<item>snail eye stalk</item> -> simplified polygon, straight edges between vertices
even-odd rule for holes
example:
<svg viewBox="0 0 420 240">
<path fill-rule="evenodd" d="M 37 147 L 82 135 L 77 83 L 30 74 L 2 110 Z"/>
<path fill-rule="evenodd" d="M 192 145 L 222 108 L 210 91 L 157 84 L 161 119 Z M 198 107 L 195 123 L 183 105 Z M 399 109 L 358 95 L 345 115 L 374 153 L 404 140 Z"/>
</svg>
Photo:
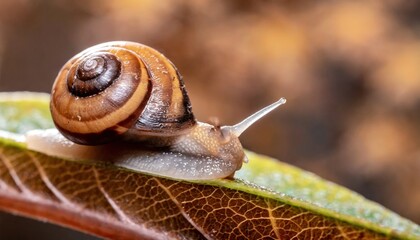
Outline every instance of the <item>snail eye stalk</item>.
<svg viewBox="0 0 420 240">
<path fill-rule="evenodd" d="M 285 104 L 286 103 L 286 99 L 284 98 L 280 98 L 279 100 L 268 106 L 258 111 L 245 119 L 239 123 L 232 126 L 228 126 L 222 127 L 222 131 L 226 131 L 231 133 L 238 137 L 247 129 L 253 124 L 260 119 L 281 105 Z"/>
</svg>

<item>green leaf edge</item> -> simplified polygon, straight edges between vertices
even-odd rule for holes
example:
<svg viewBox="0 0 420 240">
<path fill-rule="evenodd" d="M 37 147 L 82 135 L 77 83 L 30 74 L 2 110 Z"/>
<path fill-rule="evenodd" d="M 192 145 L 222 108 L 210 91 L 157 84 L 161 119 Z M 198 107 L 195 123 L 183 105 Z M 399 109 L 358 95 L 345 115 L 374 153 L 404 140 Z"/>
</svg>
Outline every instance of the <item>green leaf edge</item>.
<svg viewBox="0 0 420 240">
<path fill-rule="evenodd" d="M 420 226 L 404 218 L 376 203 L 371 201 L 356 193 L 346 188 L 325 180 L 314 174 L 301 169 L 266 156 L 254 153 L 250 151 L 245 151 L 251 163 L 254 162 L 264 163 L 261 165 L 272 164 L 278 167 L 292 171 L 298 172 L 303 176 L 330 186 L 336 190 L 344 192 L 348 194 L 360 202 L 362 201 L 377 210 L 388 215 L 397 221 L 401 221 L 399 225 L 400 229 L 396 229 L 391 226 L 381 225 L 380 223 L 338 212 L 327 207 L 317 205 L 304 199 L 292 196 L 275 190 L 266 185 L 258 185 L 250 180 L 243 179 L 235 177 L 234 181 L 225 179 L 221 179 L 206 181 L 184 181 L 192 183 L 216 186 L 244 192 L 261 197 L 271 199 L 300 208 L 306 209 L 322 216 L 328 217 L 383 234 L 389 237 L 394 237 L 405 239 L 419 239 L 420 235 Z M 28 101 L 41 108 L 49 106 L 49 94 L 43 93 L 25 92 L 0 93 L 0 103 L 9 102 L 23 102 Z M 0 134 L 0 143 L 26 151 L 28 151 L 25 143 L 16 139 L 23 135 L 11 133 L 8 135 Z M 241 173 L 247 167 L 243 167 L 235 176 Z M 120 168 L 123 170 L 132 172 L 132 170 Z M 99 164 L 97 163 L 87 163 L 90 164 Z"/>
</svg>

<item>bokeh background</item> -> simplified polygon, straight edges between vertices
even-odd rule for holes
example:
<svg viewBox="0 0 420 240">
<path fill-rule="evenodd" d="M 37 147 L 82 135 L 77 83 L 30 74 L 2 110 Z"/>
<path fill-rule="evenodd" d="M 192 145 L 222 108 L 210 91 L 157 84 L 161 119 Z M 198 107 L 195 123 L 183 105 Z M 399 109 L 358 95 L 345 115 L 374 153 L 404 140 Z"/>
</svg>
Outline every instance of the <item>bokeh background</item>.
<svg viewBox="0 0 420 240">
<path fill-rule="evenodd" d="M 300 167 L 358 192 L 415 222 L 420 223 L 420 16 L 420 2 L 396 0 L 370 1 L 281 1 L 207 0 L 197 1 L 177 0 L 173 1 L 133 0 L 108 1 L 94 0 L 77 1 L 57 0 L 0 0 L 0 91 L 35 91 L 48 92 L 59 69 L 73 55 L 94 44 L 114 40 L 129 40 L 143 43 L 159 50 L 174 62 L 184 77 L 196 117 L 204 122 L 216 116 L 222 124 L 233 124 L 282 96 L 287 97 L 288 103 L 248 130 L 241 139 L 245 147 Z M 3 213 L 0 217 L 0 236 L 7 236 L 8 229 L 15 237 L 17 232 L 4 227 L 8 221 L 13 227 L 20 223 L 28 230 L 29 222 Z M 40 224 L 34 227 L 37 234 L 52 235 Z M 70 231 L 61 229 L 68 237 L 81 239 L 83 235 L 70 235 Z"/>
</svg>

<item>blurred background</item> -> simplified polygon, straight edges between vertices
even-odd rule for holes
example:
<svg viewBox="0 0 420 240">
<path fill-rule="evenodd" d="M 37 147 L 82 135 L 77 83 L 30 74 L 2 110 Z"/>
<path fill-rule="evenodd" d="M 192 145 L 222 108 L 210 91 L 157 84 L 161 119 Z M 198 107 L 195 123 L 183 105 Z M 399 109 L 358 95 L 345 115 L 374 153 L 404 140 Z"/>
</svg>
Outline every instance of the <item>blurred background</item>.
<svg viewBox="0 0 420 240">
<path fill-rule="evenodd" d="M 315 173 L 327 179 L 347 187 L 415 222 L 420 223 L 420 17 L 420 2 L 396 0 L 372 1 L 221 1 L 202 0 L 198 1 L 177 0 L 173 1 L 133 0 L 108 1 L 92 0 L 78 1 L 56 0 L 1 0 L 0 5 L 0 91 L 34 91 L 49 92 L 57 72 L 66 61 L 81 50 L 97 43 L 114 40 L 129 40 L 143 43 L 159 50 L 174 62 L 184 77 L 197 119 L 204 121 L 216 116 L 222 124 L 234 124 L 255 111 L 283 96 L 287 98 L 288 103 L 248 130 L 241 139 L 244 146 L 250 150 L 268 155 Z M 23 222 L 28 229 L 27 220 L 21 220 L 2 213 L 0 217 L 1 228 L 0 235 L 7 236 L 4 222 Z M 36 231 L 43 231 L 40 225 L 35 225 Z"/>
</svg>

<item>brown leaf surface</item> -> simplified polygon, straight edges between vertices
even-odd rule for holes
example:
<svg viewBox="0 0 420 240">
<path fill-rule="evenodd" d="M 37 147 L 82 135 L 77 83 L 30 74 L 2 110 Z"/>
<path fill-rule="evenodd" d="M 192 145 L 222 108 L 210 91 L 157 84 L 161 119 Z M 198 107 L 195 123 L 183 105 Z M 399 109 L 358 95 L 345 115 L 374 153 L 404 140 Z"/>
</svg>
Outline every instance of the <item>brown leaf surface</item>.
<svg viewBox="0 0 420 240">
<path fill-rule="evenodd" d="M 105 165 L 84 164 L 50 157 L 30 151 L 23 151 L 17 147 L 0 144 L 0 209 L 53 222 L 99 236 L 115 239 L 153 238 L 198 239 L 260 239 L 264 238 L 331 239 L 383 239 L 385 236 L 358 227 L 271 199 L 257 196 L 236 190 L 215 186 L 176 181 L 144 175 Z"/>
</svg>

